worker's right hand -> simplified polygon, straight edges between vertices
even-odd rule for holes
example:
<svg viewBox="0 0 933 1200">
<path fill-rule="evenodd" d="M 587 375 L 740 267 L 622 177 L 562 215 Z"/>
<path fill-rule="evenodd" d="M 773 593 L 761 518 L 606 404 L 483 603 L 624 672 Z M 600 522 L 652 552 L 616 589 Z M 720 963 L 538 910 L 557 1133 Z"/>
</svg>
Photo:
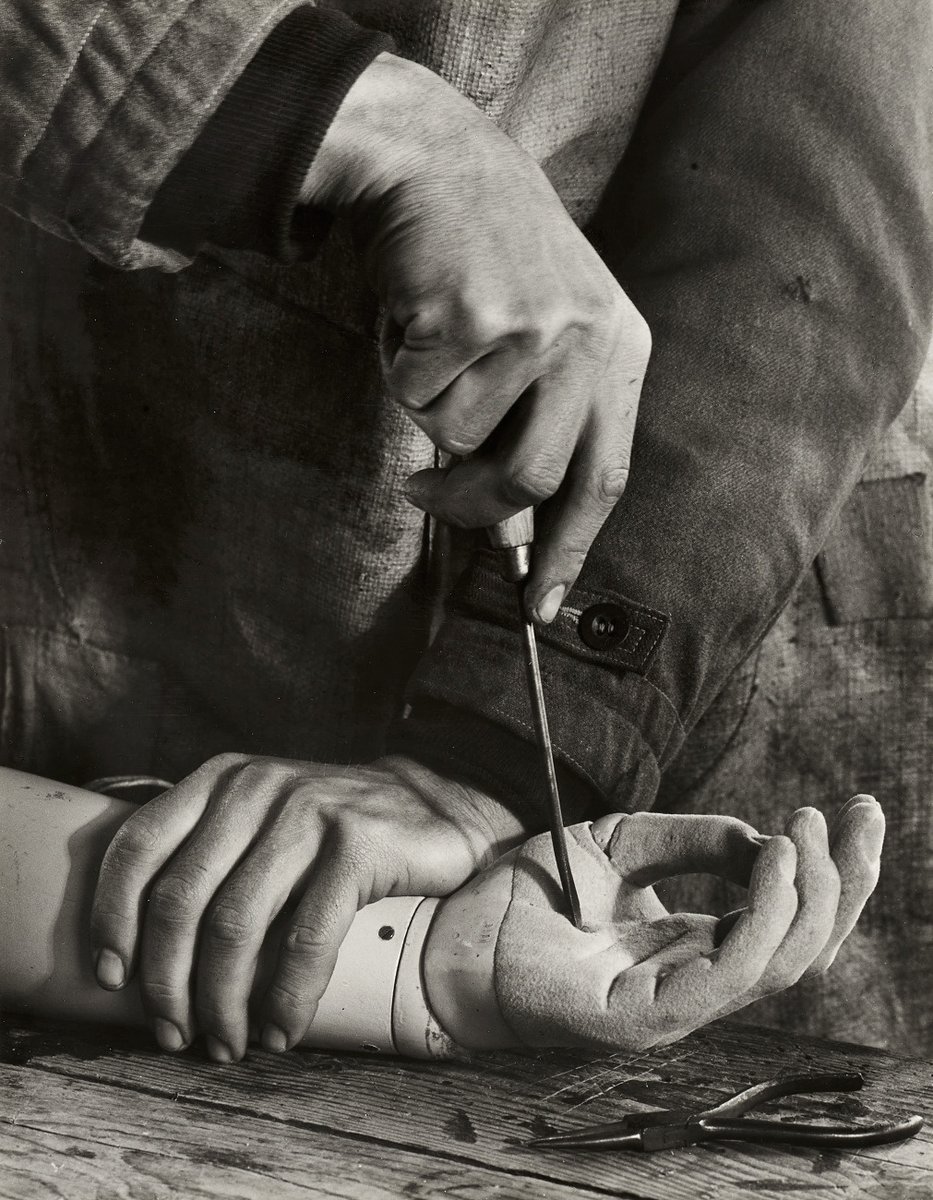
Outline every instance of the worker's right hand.
<svg viewBox="0 0 933 1200">
<path fill-rule="evenodd" d="M 436 921 L 442 942 L 445 928 L 482 926 L 484 939 L 495 938 L 494 979 L 451 1004 L 427 977 L 431 1002 L 443 1027 L 455 1039 L 470 1040 L 457 1025 L 458 1013 L 470 1013 L 470 1029 L 499 1030 L 498 1044 L 570 1045 L 635 1050 L 672 1042 L 701 1026 L 828 967 L 855 924 L 878 879 L 885 818 L 874 798 L 858 795 L 844 805 L 829 828 L 817 809 L 801 808 L 790 817 L 781 836 L 763 837 L 743 821 L 721 816 L 644 813 L 608 816 L 568 829 L 568 849 L 580 897 L 584 929 L 576 929 L 560 911 L 561 898 L 550 838 L 538 835 L 490 867 L 462 891 L 463 912 L 455 913 L 460 892 L 444 903 Z M 652 887 L 664 878 L 700 872 L 711 873 L 749 888 L 746 907 L 722 921 L 709 914 L 669 913 Z"/>
<path fill-rule="evenodd" d="M 338 112 L 304 184 L 304 201 L 349 214 L 375 285 L 387 311 L 382 343 L 386 389 L 442 451 L 469 458 L 443 470 L 420 471 L 410 481 L 410 500 L 442 520 L 470 529 L 489 526 L 529 506 L 549 501 L 538 535 L 533 573 L 525 592 L 529 613 L 544 622 L 553 618 L 595 538 L 626 485 L 637 409 L 650 349 L 648 326 L 570 217 L 537 163 L 454 89 L 425 68 L 384 53 L 361 75 Z"/>
</svg>

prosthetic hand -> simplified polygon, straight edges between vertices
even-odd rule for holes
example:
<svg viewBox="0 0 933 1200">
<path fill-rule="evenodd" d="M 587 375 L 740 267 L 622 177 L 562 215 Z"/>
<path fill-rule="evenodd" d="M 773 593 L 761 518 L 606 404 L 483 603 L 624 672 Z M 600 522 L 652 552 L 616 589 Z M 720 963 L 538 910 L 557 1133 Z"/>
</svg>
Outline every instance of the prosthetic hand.
<svg viewBox="0 0 933 1200">
<path fill-rule="evenodd" d="M 459 1043 L 476 1047 L 527 1045 L 640 1049 L 677 1040 L 698 1027 L 829 966 L 877 882 L 885 823 L 880 807 L 872 797 L 856 796 L 842 808 L 829 830 L 820 812 L 808 807 L 793 813 L 782 836 L 761 837 L 747 824 L 728 817 L 655 814 L 613 815 L 568 829 L 568 849 L 581 902 L 583 929 L 577 929 L 560 912 L 561 895 L 549 835 L 537 836 L 505 856 L 443 903 L 433 923 L 424 960 L 430 1005 L 443 1028 Z M 720 920 L 708 915 L 668 912 L 651 886 L 665 878 L 701 872 L 718 875 L 748 888 L 746 907 Z"/>
<path fill-rule="evenodd" d="M 341 949 L 336 970 L 303 1043 L 318 1046 L 442 1058 L 467 1050 L 536 1045 L 570 1045 L 633 1048 L 674 1041 L 694 1028 L 828 965 L 854 923 L 877 878 L 884 817 L 870 797 L 857 797 L 844 807 L 828 833 L 821 815 L 809 808 L 794 813 L 783 836 L 762 839 L 747 825 L 729 818 L 643 814 L 607 817 L 569 830 L 570 849 L 586 927 L 579 931 L 557 910 L 560 894 L 548 836 L 532 838 L 444 901 L 401 896 L 362 909 Z M 115 832 L 134 808 L 125 802 L 0 768 L 0 1009 L 61 1018 L 144 1024 L 146 1019 L 134 983 L 119 992 L 104 992 L 94 980 L 88 937 L 90 907 L 100 861 Z M 651 886 L 663 877 L 708 870 L 749 886 L 748 906 L 731 920 L 666 912 Z M 260 965 L 255 994 L 264 984 Z"/>
</svg>

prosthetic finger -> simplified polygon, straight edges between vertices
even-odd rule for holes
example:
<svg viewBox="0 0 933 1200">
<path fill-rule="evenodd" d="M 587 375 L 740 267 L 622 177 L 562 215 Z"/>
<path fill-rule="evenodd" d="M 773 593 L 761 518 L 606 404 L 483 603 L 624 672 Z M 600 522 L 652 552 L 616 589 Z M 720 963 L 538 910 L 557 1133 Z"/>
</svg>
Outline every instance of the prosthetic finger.
<svg viewBox="0 0 933 1200">
<path fill-rule="evenodd" d="M 647 887 L 672 876 L 701 872 L 718 875 L 747 888 L 763 840 L 752 826 L 735 818 L 715 815 L 694 815 L 642 812 L 597 821 L 593 827 L 594 839 L 602 846 L 622 878 L 632 886 Z"/>
<path fill-rule="evenodd" d="M 840 877 L 830 853 L 827 829 L 824 817 L 817 809 L 807 807 L 797 810 L 787 822 L 785 833 L 795 844 L 797 855 L 795 886 L 798 904 L 794 918 L 784 940 L 754 988 L 749 1001 L 784 989 L 797 981 L 823 950 L 835 925 L 840 894 Z"/>
<path fill-rule="evenodd" d="M 834 821 L 830 833 L 830 849 L 840 880 L 841 888 L 834 927 L 824 947 L 805 974 L 814 974 L 826 970 L 834 960 L 841 946 L 854 927 L 879 878 L 881 853 L 885 832 L 885 820 L 882 808 L 872 796 L 858 795 L 847 802 Z"/>
<path fill-rule="evenodd" d="M 798 902 L 795 886 L 796 852 L 794 843 L 786 837 L 779 836 L 770 839 L 761 850 L 750 881 L 747 907 L 719 948 L 676 969 L 660 982 L 655 1003 L 655 1019 L 660 1027 L 679 1029 L 682 1035 L 713 1019 L 743 1007 L 760 980 L 770 968 L 773 957 L 782 945 L 797 912 Z"/>
</svg>

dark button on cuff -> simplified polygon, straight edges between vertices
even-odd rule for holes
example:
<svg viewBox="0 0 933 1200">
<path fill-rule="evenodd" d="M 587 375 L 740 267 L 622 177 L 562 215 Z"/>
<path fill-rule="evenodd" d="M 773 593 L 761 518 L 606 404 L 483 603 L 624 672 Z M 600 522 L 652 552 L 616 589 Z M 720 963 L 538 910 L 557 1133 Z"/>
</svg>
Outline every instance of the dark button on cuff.
<svg viewBox="0 0 933 1200">
<path fill-rule="evenodd" d="M 626 613 L 620 606 L 612 604 L 593 605 L 583 611 L 578 620 L 578 633 L 583 642 L 592 649 L 599 651 L 612 649 L 625 639 L 630 627 L 630 621 Z"/>
</svg>

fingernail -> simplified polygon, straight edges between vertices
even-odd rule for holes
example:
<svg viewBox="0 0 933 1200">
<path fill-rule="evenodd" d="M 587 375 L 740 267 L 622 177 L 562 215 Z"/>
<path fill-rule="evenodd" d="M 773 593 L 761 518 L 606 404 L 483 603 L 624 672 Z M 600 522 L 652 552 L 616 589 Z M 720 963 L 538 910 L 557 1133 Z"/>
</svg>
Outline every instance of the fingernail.
<svg viewBox="0 0 933 1200">
<path fill-rule="evenodd" d="M 205 1041 L 207 1052 L 210 1058 L 216 1062 L 226 1064 L 233 1062 L 233 1056 L 229 1047 L 222 1041 L 211 1035 L 207 1035 Z"/>
<path fill-rule="evenodd" d="M 278 1027 L 271 1023 L 265 1025 L 262 1030 L 261 1041 L 263 1048 L 274 1053 L 280 1053 L 286 1051 L 288 1044 L 288 1040 L 286 1034 Z"/>
<path fill-rule="evenodd" d="M 549 591 L 539 603 L 536 609 L 536 614 L 540 622 L 547 624 L 551 623 L 557 614 L 568 589 L 565 585 L 557 585 Z"/>
<path fill-rule="evenodd" d="M 112 950 L 106 948 L 99 951 L 96 962 L 96 977 L 99 985 L 109 990 L 117 990 L 125 986 L 125 970 L 121 958 Z"/>
<path fill-rule="evenodd" d="M 154 1032 L 158 1043 L 163 1050 L 170 1052 L 177 1052 L 184 1048 L 186 1044 L 185 1040 L 179 1028 L 167 1019 L 156 1018 L 153 1024 Z"/>
<path fill-rule="evenodd" d="M 405 497 L 409 503 L 418 508 L 423 508 L 424 500 L 424 491 L 420 487 L 414 486 L 407 486 L 404 492 Z"/>
</svg>

